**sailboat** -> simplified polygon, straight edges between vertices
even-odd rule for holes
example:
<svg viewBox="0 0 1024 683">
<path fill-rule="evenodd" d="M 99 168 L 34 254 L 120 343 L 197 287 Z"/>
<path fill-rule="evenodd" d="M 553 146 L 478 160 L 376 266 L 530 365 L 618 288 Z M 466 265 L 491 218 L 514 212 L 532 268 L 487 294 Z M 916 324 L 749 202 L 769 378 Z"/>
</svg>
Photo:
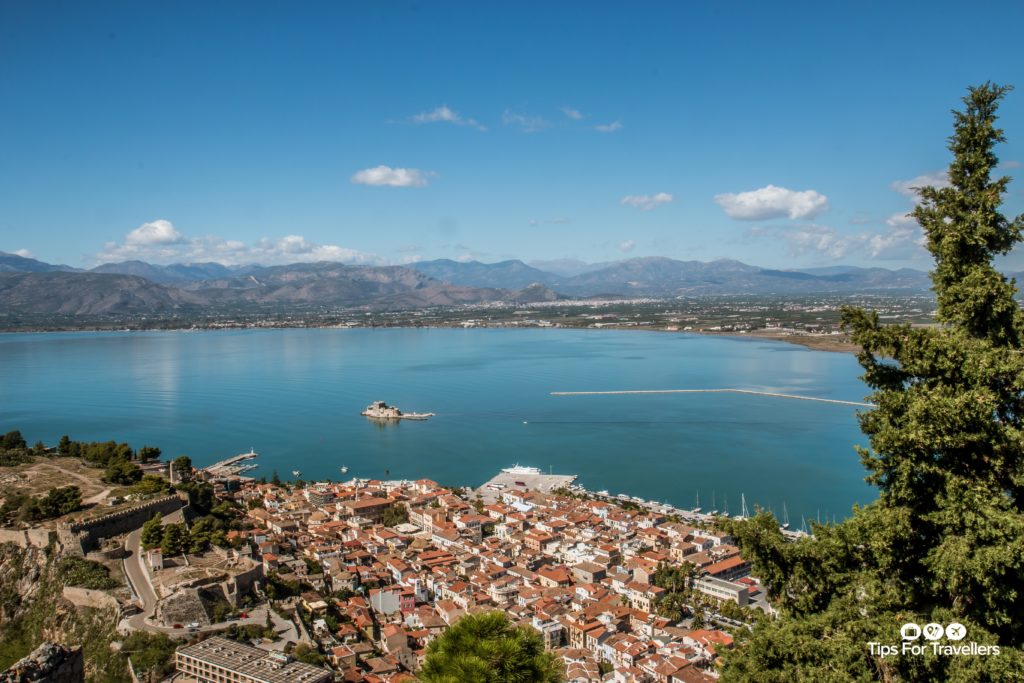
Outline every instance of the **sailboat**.
<svg viewBox="0 0 1024 683">
<path fill-rule="evenodd" d="M 733 519 L 740 520 L 748 519 L 749 515 L 745 499 L 745 494 L 741 492 L 741 510 L 740 514 L 736 515 Z"/>
<path fill-rule="evenodd" d="M 783 503 L 783 524 L 781 525 L 781 529 L 785 530 L 789 528 L 790 524 L 788 517 L 788 513 L 785 501 Z"/>
<path fill-rule="evenodd" d="M 340 467 L 340 471 L 342 474 L 346 474 L 349 470 L 348 465 L 344 465 Z"/>
<path fill-rule="evenodd" d="M 696 513 L 700 513 L 702 509 L 700 506 L 699 493 L 699 489 L 696 494 L 696 502 L 695 506 L 692 511 L 692 512 Z"/>
</svg>

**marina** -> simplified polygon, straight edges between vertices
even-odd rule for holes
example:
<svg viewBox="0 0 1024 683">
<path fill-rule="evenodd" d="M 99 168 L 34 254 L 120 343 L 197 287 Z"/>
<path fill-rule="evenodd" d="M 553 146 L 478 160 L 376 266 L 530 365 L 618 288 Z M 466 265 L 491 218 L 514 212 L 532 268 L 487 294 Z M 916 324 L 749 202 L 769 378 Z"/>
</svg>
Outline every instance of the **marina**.
<svg viewBox="0 0 1024 683">
<path fill-rule="evenodd" d="M 242 453 L 217 462 L 201 469 L 211 478 L 219 478 L 236 477 L 241 475 L 245 472 L 257 469 L 259 466 L 253 462 L 259 455 L 253 448 L 247 453 Z"/>
<path fill-rule="evenodd" d="M 571 490 L 573 494 L 594 498 L 616 504 L 631 503 L 651 511 L 667 515 L 676 515 L 686 523 L 698 525 L 709 525 L 722 517 L 729 518 L 729 514 L 719 515 L 717 509 L 705 514 L 698 505 L 692 509 L 679 508 L 665 502 L 651 501 L 624 493 L 612 494 L 605 490 L 594 492 L 574 483 L 578 475 L 545 474 L 535 467 L 525 467 L 517 464 L 501 471 L 474 491 L 474 496 L 479 495 L 487 505 L 500 500 L 504 493 L 515 490 L 547 493 L 563 488 Z M 784 520 L 779 530 L 787 540 L 793 541 L 809 536 L 805 529 L 791 531 L 784 505 Z M 742 520 L 750 517 L 745 494 L 741 494 L 741 513 L 730 517 L 735 520 Z"/>
</svg>

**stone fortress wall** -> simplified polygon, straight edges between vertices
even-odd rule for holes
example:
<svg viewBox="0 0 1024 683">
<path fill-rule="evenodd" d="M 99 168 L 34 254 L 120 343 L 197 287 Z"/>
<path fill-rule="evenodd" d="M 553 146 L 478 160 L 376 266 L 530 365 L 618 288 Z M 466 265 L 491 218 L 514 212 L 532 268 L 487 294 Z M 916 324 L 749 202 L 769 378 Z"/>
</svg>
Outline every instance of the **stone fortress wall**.
<svg viewBox="0 0 1024 683">
<path fill-rule="evenodd" d="M 84 554 L 97 549 L 101 540 L 121 535 L 139 528 L 155 513 L 165 515 L 182 508 L 187 501 L 185 497 L 173 494 L 158 498 L 88 521 L 69 524 L 63 524 L 58 527 L 58 536 L 60 541 L 66 548 L 79 551 Z"/>
<path fill-rule="evenodd" d="M 0 529 L 0 543 L 12 543 L 24 549 L 31 547 L 41 548 L 45 548 L 49 546 L 53 539 L 53 532 L 47 529 L 37 528 L 23 529 Z"/>
</svg>

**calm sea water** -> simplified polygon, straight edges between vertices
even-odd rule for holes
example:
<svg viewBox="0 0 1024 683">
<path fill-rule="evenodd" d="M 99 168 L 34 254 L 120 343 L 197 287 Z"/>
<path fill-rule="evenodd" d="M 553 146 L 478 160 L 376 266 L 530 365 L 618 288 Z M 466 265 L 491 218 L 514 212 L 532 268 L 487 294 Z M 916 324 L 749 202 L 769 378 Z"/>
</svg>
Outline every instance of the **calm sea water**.
<svg viewBox="0 0 1024 683">
<path fill-rule="evenodd" d="M 584 486 L 692 507 L 699 491 L 701 506 L 739 512 L 741 492 L 752 510 L 756 503 L 780 513 L 784 501 L 795 527 L 801 517 L 842 518 L 854 503 L 873 500 L 853 445 L 867 443 L 856 423 L 856 407 L 756 396 L 718 394 L 551 397 L 550 391 L 698 388 L 743 388 L 856 401 L 868 394 L 853 356 L 814 351 L 781 342 L 631 331 L 394 329 L 18 334 L 0 335 L 0 432 L 18 427 L 28 439 L 54 443 L 64 433 L 81 440 L 128 440 L 133 446 L 158 445 L 169 458 L 186 453 L 199 465 L 254 448 L 260 453 L 258 476 L 277 470 L 285 479 L 298 469 L 304 478 L 341 478 L 339 466 L 349 465 L 349 476 L 431 478 L 446 484 L 479 485 L 503 467 L 518 463 L 577 475 Z M 430 421 L 381 425 L 360 416 L 361 409 L 377 398 L 411 411 L 436 412 Z"/>
</svg>

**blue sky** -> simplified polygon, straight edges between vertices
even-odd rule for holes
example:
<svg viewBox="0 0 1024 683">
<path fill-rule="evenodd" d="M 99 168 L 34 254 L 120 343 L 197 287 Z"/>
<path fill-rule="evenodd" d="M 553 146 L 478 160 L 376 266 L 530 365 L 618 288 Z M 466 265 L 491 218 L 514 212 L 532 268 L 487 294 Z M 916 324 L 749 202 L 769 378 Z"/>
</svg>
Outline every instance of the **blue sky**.
<svg viewBox="0 0 1024 683">
<path fill-rule="evenodd" d="M 114 259 L 283 263 L 323 259 L 384 264 L 434 258 L 610 261 L 643 255 L 705 260 L 727 257 L 774 268 L 848 264 L 929 268 L 916 226 L 902 217 L 914 204 L 906 184 L 942 180 L 951 115 L 968 85 L 990 80 L 1018 85 L 1000 110 L 1009 142 L 998 151 L 1008 174 L 1019 176 L 1024 154 L 1024 62 L 1018 50 L 1024 2 L 863 2 L 566 2 L 102 3 L 11 0 L 0 6 L 0 249 L 83 268 Z M 1024 211 L 1024 183 L 1016 181 L 1003 208 L 1010 214 Z M 1024 252 L 1010 256 L 1008 266 L 1024 268 Z"/>
</svg>

